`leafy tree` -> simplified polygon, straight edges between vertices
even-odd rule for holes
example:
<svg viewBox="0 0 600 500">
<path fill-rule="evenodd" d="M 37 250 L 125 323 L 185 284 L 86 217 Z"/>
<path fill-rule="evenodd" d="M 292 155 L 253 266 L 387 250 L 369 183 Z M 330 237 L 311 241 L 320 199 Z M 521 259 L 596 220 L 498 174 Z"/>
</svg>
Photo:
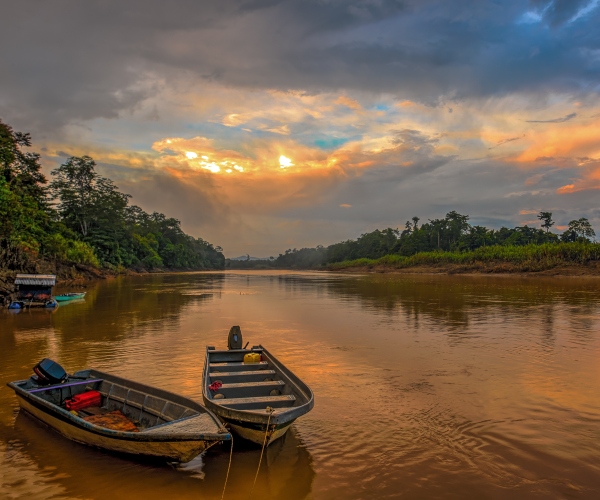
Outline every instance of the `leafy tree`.
<svg viewBox="0 0 600 500">
<path fill-rule="evenodd" d="M 473 250 L 480 247 L 494 244 L 494 231 L 481 226 L 475 225 L 477 226 L 470 226 L 467 233 L 462 236 L 459 241 L 459 250 Z"/>
<path fill-rule="evenodd" d="M 58 209 L 59 213 L 68 226 L 81 233 L 84 237 L 87 236 L 95 214 L 94 207 L 95 196 L 100 175 L 95 172 L 96 162 L 89 156 L 78 157 L 72 156 L 63 164 L 51 172 L 54 179 L 49 185 L 54 198 L 59 200 Z"/>
<path fill-rule="evenodd" d="M 549 230 L 555 223 L 552 219 L 552 213 L 550 212 L 545 212 L 543 211 L 538 214 L 537 218 L 544 223 L 540 226 L 543 228 L 548 232 Z"/>
<path fill-rule="evenodd" d="M 413 225 L 412 227 L 413 231 L 417 231 L 418 229 L 418 223 L 420 219 L 419 217 L 414 216 L 413 218 L 412 216 Z"/>
<path fill-rule="evenodd" d="M 592 227 L 587 218 L 583 217 L 577 220 L 573 220 L 569 222 L 568 228 L 561 236 L 561 240 L 566 242 L 581 241 L 590 241 L 596 238 L 595 232 Z"/>
<path fill-rule="evenodd" d="M 46 197 L 46 179 L 41 172 L 40 157 L 35 153 L 24 152 L 23 148 L 31 146 L 31 139 L 29 135 L 14 131 L 11 127 L 0 121 L 0 220 L 2 224 L 0 231 L 0 239 L 4 240 L 3 246 L 13 253 L 25 252 L 36 256 L 41 247 L 41 241 L 52 224 L 52 212 L 48 205 Z"/>
</svg>

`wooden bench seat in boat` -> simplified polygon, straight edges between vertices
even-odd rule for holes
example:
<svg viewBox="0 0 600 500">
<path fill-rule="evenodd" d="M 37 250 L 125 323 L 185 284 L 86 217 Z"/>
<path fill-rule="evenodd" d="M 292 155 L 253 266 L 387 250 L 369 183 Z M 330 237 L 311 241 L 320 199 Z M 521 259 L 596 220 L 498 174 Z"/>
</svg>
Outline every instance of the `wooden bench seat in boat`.
<svg viewBox="0 0 600 500">
<path fill-rule="evenodd" d="M 286 382 L 279 380 L 274 381 L 247 382 L 237 383 L 224 383 L 216 392 L 223 395 L 227 398 L 258 397 L 278 395 L 282 393 Z M 275 390 L 276 394 L 270 394 Z"/>
<path fill-rule="evenodd" d="M 265 378 L 274 378 L 277 373 L 273 370 L 263 370 L 228 372 L 210 372 L 209 375 L 211 381 L 220 380 L 223 384 L 230 383 L 253 382 L 265 381 Z"/>
<path fill-rule="evenodd" d="M 211 373 L 224 371 L 225 372 L 244 371 L 263 370 L 268 369 L 269 364 L 265 361 L 262 362 L 254 363 L 232 362 L 212 363 L 209 364 Z"/>
<path fill-rule="evenodd" d="M 268 406 L 275 408 L 279 408 L 292 407 L 297 398 L 293 395 L 280 395 L 278 396 L 271 396 L 255 397 L 239 398 L 225 399 L 219 400 L 220 404 L 225 407 L 241 410 L 251 410 L 264 409 Z"/>
</svg>

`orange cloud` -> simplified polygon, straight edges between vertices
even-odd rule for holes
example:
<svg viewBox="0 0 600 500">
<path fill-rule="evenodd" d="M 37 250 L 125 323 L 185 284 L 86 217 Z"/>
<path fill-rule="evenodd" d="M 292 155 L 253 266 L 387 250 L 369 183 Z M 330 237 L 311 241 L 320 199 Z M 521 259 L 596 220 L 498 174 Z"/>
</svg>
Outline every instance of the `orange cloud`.
<svg viewBox="0 0 600 500">
<path fill-rule="evenodd" d="M 525 181 L 525 185 L 527 186 L 531 186 L 535 185 L 539 183 L 543 176 L 540 174 L 529 177 Z"/>
<path fill-rule="evenodd" d="M 528 134 L 527 140 L 528 144 L 525 150 L 514 159 L 519 162 L 532 162 L 541 157 L 600 157 L 600 117 L 586 124 L 576 123 L 544 124 L 544 130 L 535 130 Z"/>
<path fill-rule="evenodd" d="M 557 189 L 556 192 L 558 194 L 562 194 L 571 193 L 575 191 L 575 185 L 573 184 L 567 184 L 569 185 L 562 186 L 562 187 Z"/>
<path fill-rule="evenodd" d="M 352 109 L 357 110 L 363 109 L 362 108 L 362 107 L 357 101 L 346 96 L 340 96 L 335 102 L 335 104 L 340 104 Z"/>
</svg>

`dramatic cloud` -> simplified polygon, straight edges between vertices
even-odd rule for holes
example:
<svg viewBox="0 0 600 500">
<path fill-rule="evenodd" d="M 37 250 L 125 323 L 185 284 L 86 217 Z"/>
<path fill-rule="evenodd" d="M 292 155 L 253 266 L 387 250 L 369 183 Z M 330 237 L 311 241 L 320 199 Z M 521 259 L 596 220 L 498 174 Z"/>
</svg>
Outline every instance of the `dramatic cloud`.
<svg viewBox="0 0 600 500">
<path fill-rule="evenodd" d="M 0 21 L 0 118 L 18 130 L 31 131 L 47 172 L 70 155 L 91 154 L 100 168 L 146 210 L 162 211 L 181 220 L 185 230 L 224 247 L 227 255 L 273 255 L 289 247 L 334 243 L 383 226 L 399 227 L 413 215 L 432 219 L 454 209 L 469 214 L 475 222 L 492 225 L 525 223 L 531 210 L 550 210 L 560 226 L 584 215 L 600 227 L 600 213 L 593 209 L 600 185 L 600 3 L 596 0 L 513 0 L 502 2 L 423 0 L 313 0 L 127 1 L 80 2 L 73 0 L 42 2 L 26 0 L 4 4 Z"/>
<path fill-rule="evenodd" d="M 526 120 L 528 124 L 529 123 L 563 123 L 572 119 L 576 117 L 578 113 L 571 113 L 563 117 L 545 120 Z"/>
</svg>

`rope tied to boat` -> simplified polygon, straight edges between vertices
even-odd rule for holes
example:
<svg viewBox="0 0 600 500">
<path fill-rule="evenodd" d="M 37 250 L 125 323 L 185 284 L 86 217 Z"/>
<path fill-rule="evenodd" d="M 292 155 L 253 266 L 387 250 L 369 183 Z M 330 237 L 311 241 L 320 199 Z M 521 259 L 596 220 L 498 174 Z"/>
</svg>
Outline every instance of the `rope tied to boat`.
<svg viewBox="0 0 600 500">
<path fill-rule="evenodd" d="M 230 453 L 228 466 L 225 481 L 221 499 L 222 500 L 224 499 L 225 492 L 228 480 L 229 473 L 232 460 L 233 448 L 233 435 L 230 431 L 231 442 Z"/>
<path fill-rule="evenodd" d="M 268 435 L 269 437 L 269 432 L 270 420 L 272 415 L 275 410 L 274 408 L 268 406 L 265 411 L 269 413 L 268 421 L 267 423 L 265 435 L 262 447 L 258 466 L 254 480 L 253 486 L 249 497 L 251 500 L 258 476 L 263 456 L 264 450 L 266 446 Z"/>
</svg>

